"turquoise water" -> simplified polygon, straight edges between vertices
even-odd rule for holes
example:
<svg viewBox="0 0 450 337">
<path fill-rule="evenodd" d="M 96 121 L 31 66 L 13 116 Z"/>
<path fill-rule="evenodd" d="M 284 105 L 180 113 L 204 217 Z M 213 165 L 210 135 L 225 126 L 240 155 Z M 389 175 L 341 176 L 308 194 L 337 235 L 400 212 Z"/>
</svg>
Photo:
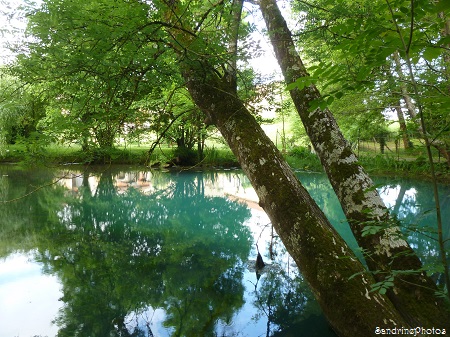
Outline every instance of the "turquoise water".
<svg viewBox="0 0 450 337">
<path fill-rule="evenodd" d="M 0 167 L 0 200 L 15 200 L 10 203 L 0 205 L 0 337 L 27 336 L 297 336 L 300 330 L 303 336 L 335 336 L 328 326 L 306 284 L 272 228 L 269 220 L 257 203 L 256 195 L 242 171 L 182 172 L 141 171 L 127 168 L 92 168 L 87 172 L 68 170 L 23 171 L 8 167 Z M 386 202 L 405 222 L 417 225 L 408 234 L 412 244 L 426 262 L 433 262 L 437 254 L 435 242 L 416 230 L 433 224 L 431 186 L 424 182 L 381 180 L 379 190 Z M 341 234 L 356 251 L 357 246 L 344 219 L 342 211 L 324 175 L 299 172 L 300 179 Z M 259 250 L 268 266 L 262 272 L 256 273 L 254 263 Z M 443 210 L 447 216 L 449 208 L 449 188 L 442 187 Z"/>
</svg>

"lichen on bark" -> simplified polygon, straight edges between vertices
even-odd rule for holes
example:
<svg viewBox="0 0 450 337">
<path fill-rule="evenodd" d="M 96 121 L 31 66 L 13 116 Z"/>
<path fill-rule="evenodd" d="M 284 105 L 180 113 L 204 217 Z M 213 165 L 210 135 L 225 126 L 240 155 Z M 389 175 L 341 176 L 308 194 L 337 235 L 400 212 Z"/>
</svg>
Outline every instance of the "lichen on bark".
<svg viewBox="0 0 450 337">
<path fill-rule="evenodd" d="M 236 95 L 236 89 L 226 75 L 221 78 L 209 62 L 206 54 L 192 52 L 188 49 L 181 49 L 179 64 L 191 96 L 199 107 L 218 128 L 234 153 L 259 196 L 261 202 L 275 229 L 307 281 L 310 285 L 331 325 L 341 337 L 371 335 L 375 326 L 385 326 L 384 320 L 389 316 L 397 326 L 409 326 L 385 295 L 375 293 L 367 299 L 366 292 L 375 281 L 333 228 L 321 210 L 298 180 L 279 152 L 260 127 Z M 186 31 L 187 27 L 179 31 L 174 24 L 168 38 L 174 37 L 179 45 L 185 41 L 192 42 L 196 37 Z M 183 16 L 174 16 L 177 20 L 181 20 Z M 264 157 L 264 164 L 259 160 Z M 176 6 L 171 10 L 178 10 Z"/>
<path fill-rule="evenodd" d="M 313 100 L 320 100 L 322 96 L 314 84 L 301 89 L 295 88 L 290 91 L 291 97 L 311 141 L 318 155 L 344 211 L 356 240 L 366 253 L 367 265 L 374 274 L 378 281 L 383 281 L 389 269 L 397 268 L 393 291 L 388 292 L 390 298 L 397 308 L 411 324 L 423 324 L 450 326 L 450 311 L 441 298 L 435 297 L 436 286 L 430 278 L 420 273 L 410 274 L 411 269 L 420 270 L 422 266 L 419 259 L 400 234 L 400 229 L 393 221 L 391 229 L 380 226 L 380 230 L 370 235 L 362 236 L 363 228 L 369 224 L 385 221 L 389 216 L 388 211 L 366 172 L 355 160 L 356 156 L 342 134 L 331 112 L 327 109 L 308 110 Z M 295 82 L 297 78 L 306 77 L 308 73 L 296 50 L 291 34 L 275 0 L 260 0 L 259 3 L 277 59 L 287 84 Z M 296 70 L 300 64 L 304 69 Z"/>
<path fill-rule="evenodd" d="M 215 111 L 204 109 L 212 118 L 238 159 L 259 197 L 261 204 L 271 220 L 275 229 L 312 289 L 332 326 L 342 336 L 369 335 L 375 325 L 383 325 L 382 320 L 387 316 L 393 317 L 398 325 L 407 324 L 397 313 L 390 302 L 383 299 L 381 295 L 375 294 L 368 299 L 366 294 L 373 280 L 362 265 L 328 221 L 323 213 L 298 180 L 291 169 L 251 115 L 243 107 L 239 107 L 239 99 L 228 97 L 228 105 L 215 104 Z M 220 79 L 210 79 L 209 86 L 203 87 L 205 79 L 187 83 L 200 108 L 212 106 L 203 101 L 224 101 L 223 85 L 220 91 L 214 91 L 219 85 L 214 83 Z M 361 282 L 363 276 L 351 277 L 356 274 L 363 275 L 366 283 Z M 201 97 L 194 94 L 198 92 L 202 92 Z M 239 111 L 239 113 L 233 113 L 229 111 Z M 346 312 L 342 310 L 344 304 Z"/>
</svg>

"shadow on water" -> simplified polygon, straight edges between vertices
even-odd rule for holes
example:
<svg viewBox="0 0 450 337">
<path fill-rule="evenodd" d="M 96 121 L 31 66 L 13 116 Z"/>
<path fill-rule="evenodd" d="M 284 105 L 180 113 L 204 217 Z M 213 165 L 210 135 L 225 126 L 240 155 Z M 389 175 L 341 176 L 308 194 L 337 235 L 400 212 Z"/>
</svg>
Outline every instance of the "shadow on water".
<svg viewBox="0 0 450 337">
<path fill-rule="evenodd" d="M 259 243 L 271 248 L 274 268 L 257 278 L 247 265 L 249 259 L 254 253 L 254 242 L 261 231 L 255 224 L 255 211 L 259 220 L 266 215 L 250 207 L 252 201 L 241 195 L 248 183 L 240 172 L 193 172 L 182 174 L 112 169 L 79 173 L 75 172 L 25 171 L 1 167 L 0 200 L 20 199 L 0 206 L 0 258 L 19 253 L 28 256 L 41 266 L 43 274 L 58 277 L 61 306 L 53 322 L 57 327 L 57 336 L 290 336 L 294 328 L 303 330 L 302 336 L 316 336 L 316 331 L 323 331 L 320 336 L 333 336 L 301 276 L 279 242 L 271 236 L 271 242 Z M 56 176 L 61 178 L 57 183 L 46 187 Z M 38 187 L 37 191 L 23 198 Z"/>
</svg>

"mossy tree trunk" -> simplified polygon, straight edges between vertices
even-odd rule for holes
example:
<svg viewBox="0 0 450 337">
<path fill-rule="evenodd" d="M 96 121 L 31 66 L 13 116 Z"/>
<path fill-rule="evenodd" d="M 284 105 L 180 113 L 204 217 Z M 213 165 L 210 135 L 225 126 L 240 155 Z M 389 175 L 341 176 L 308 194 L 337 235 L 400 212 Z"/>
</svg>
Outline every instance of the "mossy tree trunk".
<svg viewBox="0 0 450 337">
<path fill-rule="evenodd" d="M 259 196 L 260 203 L 269 217 L 275 229 L 310 286 L 333 329 L 341 336 L 372 336 L 377 326 L 407 326 L 406 322 L 396 310 L 388 298 L 376 292 L 369 292 L 374 280 L 329 222 L 321 210 L 298 180 L 293 172 L 280 153 L 239 99 L 224 77 L 218 78 L 211 67 L 209 71 L 206 60 L 200 69 L 190 64 L 184 64 L 184 73 L 189 90 L 194 100 L 211 121 L 220 131 L 232 150 Z"/>
<path fill-rule="evenodd" d="M 196 38 L 194 31 L 188 31 L 177 12 L 182 10 L 177 2 L 172 2 L 167 12 L 173 14 L 165 16 L 176 22 L 170 22 L 169 35 L 181 46 L 179 64 L 189 92 L 197 105 L 206 115 L 209 122 L 216 125 L 234 153 L 258 195 L 262 206 L 270 218 L 275 229 L 307 281 L 334 330 L 342 337 L 367 336 L 373 335 L 376 327 L 407 327 L 408 325 L 387 297 L 377 292 L 370 292 L 371 286 L 375 281 L 329 222 L 321 210 L 299 181 L 276 147 L 270 140 L 236 94 L 236 81 L 232 72 L 219 73 L 208 61 L 208 56 L 182 47 L 186 45 L 193 46 Z"/>
<path fill-rule="evenodd" d="M 412 270 L 419 271 L 422 267 L 420 260 L 402 236 L 398 226 L 390 224 L 389 214 L 371 179 L 360 165 L 349 144 L 343 136 L 331 112 L 327 109 L 308 110 L 312 101 L 321 99 L 320 92 L 313 84 L 300 90 L 294 89 L 290 91 L 291 96 L 309 137 L 336 193 L 353 232 L 359 244 L 366 253 L 365 258 L 369 269 L 375 273 L 375 278 L 380 282 L 395 274 L 395 286 L 388 291 L 388 296 L 405 319 L 412 325 L 424 325 L 449 327 L 449 308 L 444 306 L 443 300 L 435 296 L 436 287 L 433 281 L 423 273 L 411 273 Z M 291 34 L 275 0 L 260 0 L 259 3 L 277 59 L 287 83 L 295 82 L 298 78 L 310 76 L 309 75 L 295 47 Z M 379 225 L 381 229 L 372 235 L 363 235 L 363 228 L 368 225 Z"/>
</svg>

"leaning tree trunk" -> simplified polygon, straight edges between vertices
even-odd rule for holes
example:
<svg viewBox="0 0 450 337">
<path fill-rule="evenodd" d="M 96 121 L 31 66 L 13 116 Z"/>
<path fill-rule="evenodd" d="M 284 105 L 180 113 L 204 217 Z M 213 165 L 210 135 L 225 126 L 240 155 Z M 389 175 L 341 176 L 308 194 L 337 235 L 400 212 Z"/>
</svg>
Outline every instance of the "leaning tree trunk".
<svg viewBox="0 0 450 337">
<path fill-rule="evenodd" d="M 370 292 L 370 287 L 374 280 L 339 235 L 333 228 L 323 213 L 299 181 L 280 153 L 242 103 L 234 94 L 233 88 L 228 86 L 225 78 L 216 78 L 213 69 L 209 69 L 206 60 L 201 70 L 185 64 L 184 74 L 190 94 L 211 122 L 215 124 L 231 148 L 257 193 L 260 200 L 260 204 L 268 215 L 275 229 L 307 281 L 332 327 L 341 336 L 372 336 L 376 327 L 385 326 L 396 327 L 407 326 L 406 322 L 394 308 L 388 298 L 376 292 Z"/>
<path fill-rule="evenodd" d="M 398 77 L 399 75 L 400 81 L 400 88 L 403 100 L 405 101 L 405 105 L 408 111 L 408 113 L 411 119 L 417 119 L 415 108 L 415 106 L 408 92 L 407 88 L 405 84 L 405 78 L 403 74 L 402 68 L 400 60 L 400 56 L 398 51 L 396 51 L 392 56 L 395 63 L 395 67 Z"/>
<path fill-rule="evenodd" d="M 287 163 L 236 94 L 236 81 L 231 78 L 227 72 L 221 78 L 209 63 L 206 56 L 202 59 L 198 53 L 182 48 L 179 52 L 180 58 L 179 64 L 191 96 L 210 122 L 216 125 L 236 156 L 258 195 L 262 206 L 271 220 L 274 227 L 311 288 L 333 329 L 342 337 L 371 336 L 377 327 L 407 327 L 408 325 L 387 297 L 377 292 L 370 292 L 371 286 L 375 281 L 339 235 L 333 228 L 321 210 L 298 180 Z M 194 33 L 188 31 L 181 21 L 170 22 L 169 35 L 176 40 L 178 46 L 190 45 L 197 38 Z M 176 12 L 178 2 L 172 2 L 167 19 L 180 20 Z"/>
<path fill-rule="evenodd" d="M 388 296 L 405 319 L 412 325 L 424 325 L 449 327 L 450 323 L 448 307 L 444 307 L 444 301 L 435 296 L 436 284 L 424 273 L 419 273 L 422 267 L 420 260 L 402 236 L 398 226 L 390 224 L 388 211 L 371 180 L 359 163 L 349 144 L 343 136 L 331 112 L 327 109 L 308 110 L 312 101 L 321 99 L 320 93 L 313 84 L 301 90 L 293 89 L 290 94 L 307 132 L 342 206 L 356 239 L 365 252 L 365 259 L 370 270 L 375 273 L 376 280 L 380 282 L 391 276 L 395 276 L 395 286 L 388 291 Z M 259 3 L 276 56 L 287 84 L 294 82 L 299 78 L 310 76 L 295 48 L 291 34 L 275 0 L 260 0 Z M 379 225 L 381 229 L 372 235 L 363 235 L 363 228 L 369 225 Z M 413 275 L 410 271 L 417 271 Z"/>
<path fill-rule="evenodd" d="M 409 137 L 405 117 L 401 107 L 401 101 L 397 96 L 397 94 L 393 95 L 392 94 L 393 102 L 397 101 L 397 104 L 393 103 L 393 109 L 395 109 L 397 116 L 400 130 L 403 142 L 404 148 L 405 150 L 408 149 L 412 148 L 412 143 Z M 388 70 L 388 77 L 393 86 L 395 86 L 396 80 L 390 70 Z M 402 82 L 401 85 L 403 84 Z"/>
</svg>

